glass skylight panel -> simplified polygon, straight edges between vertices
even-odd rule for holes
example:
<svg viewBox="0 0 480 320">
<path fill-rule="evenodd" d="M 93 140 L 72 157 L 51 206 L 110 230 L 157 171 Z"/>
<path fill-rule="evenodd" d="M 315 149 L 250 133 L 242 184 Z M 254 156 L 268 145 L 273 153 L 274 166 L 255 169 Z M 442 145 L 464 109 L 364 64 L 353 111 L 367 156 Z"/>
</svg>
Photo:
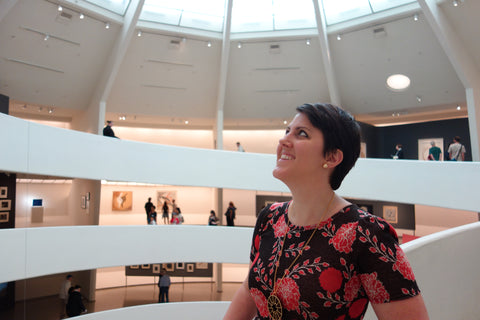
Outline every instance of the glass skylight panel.
<svg viewBox="0 0 480 320">
<path fill-rule="evenodd" d="M 416 2 L 416 0 L 415 1 L 409 0 L 370 0 L 371 5 L 374 12 L 382 11 L 396 7 L 414 2 Z"/>
<path fill-rule="evenodd" d="M 327 24 L 332 24 L 352 19 L 371 14 L 372 12 L 370 5 L 368 0 L 318 0 L 323 2 L 324 12 L 326 19 Z"/>
<path fill-rule="evenodd" d="M 124 16 L 125 13 L 129 4 L 130 4 L 130 0 L 86 0 L 86 2 L 88 2 L 118 14 Z"/>
<path fill-rule="evenodd" d="M 161 23 L 207 30 L 221 32 L 223 29 L 223 24 L 225 4 L 225 0 L 205 0 L 201 1 L 195 0 L 146 0 L 139 19 Z"/>
<path fill-rule="evenodd" d="M 294 1 L 288 0 L 275 0 L 273 4 L 274 24 L 275 30 L 309 28 L 316 28 L 316 21 L 313 3 L 311 0 L 298 0 Z"/>
<path fill-rule="evenodd" d="M 233 0 L 231 32 L 244 32 L 267 31 L 272 31 L 274 27 L 273 24 L 273 11 L 272 0 Z"/>
</svg>

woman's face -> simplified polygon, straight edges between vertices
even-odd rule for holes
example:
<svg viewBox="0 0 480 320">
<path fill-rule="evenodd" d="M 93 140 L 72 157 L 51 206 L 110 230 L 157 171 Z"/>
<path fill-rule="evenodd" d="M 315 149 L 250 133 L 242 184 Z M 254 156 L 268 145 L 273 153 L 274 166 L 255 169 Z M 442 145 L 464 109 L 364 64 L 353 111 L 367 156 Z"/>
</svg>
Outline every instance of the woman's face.
<svg viewBox="0 0 480 320">
<path fill-rule="evenodd" d="M 285 136 L 280 139 L 277 149 L 277 159 L 276 166 L 273 171 L 274 177 L 286 183 L 290 181 L 300 181 L 303 179 L 308 179 L 314 177 L 318 177 L 318 174 L 325 171 L 322 166 L 326 161 L 323 155 L 324 145 L 324 137 L 322 132 L 311 124 L 306 115 L 298 113 L 289 125 L 286 130 Z"/>
</svg>

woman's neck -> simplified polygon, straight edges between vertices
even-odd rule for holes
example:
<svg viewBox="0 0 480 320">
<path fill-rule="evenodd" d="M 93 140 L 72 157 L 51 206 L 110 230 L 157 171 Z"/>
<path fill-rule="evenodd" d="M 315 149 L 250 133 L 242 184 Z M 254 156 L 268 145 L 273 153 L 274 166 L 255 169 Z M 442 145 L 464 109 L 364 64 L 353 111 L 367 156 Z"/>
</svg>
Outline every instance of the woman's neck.
<svg viewBox="0 0 480 320">
<path fill-rule="evenodd" d="M 326 220 L 344 207 L 350 203 L 336 195 L 329 185 L 319 189 L 311 188 L 305 188 L 301 190 L 292 191 L 292 202 L 289 208 L 288 217 L 291 223 L 300 226 L 305 226 L 314 225 Z"/>
</svg>

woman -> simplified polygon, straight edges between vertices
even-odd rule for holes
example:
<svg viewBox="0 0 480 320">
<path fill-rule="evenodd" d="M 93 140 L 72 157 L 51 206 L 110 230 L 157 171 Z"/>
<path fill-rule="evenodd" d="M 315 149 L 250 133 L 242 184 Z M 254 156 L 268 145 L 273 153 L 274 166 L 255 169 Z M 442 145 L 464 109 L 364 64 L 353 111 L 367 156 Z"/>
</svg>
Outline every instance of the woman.
<svg viewBox="0 0 480 320">
<path fill-rule="evenodd" d="M 162 207 L 162 212 L 163 210 L 162 216 L 164 224 L 168 224 L 169 222 L 168 217 L 169 219 L 169 208 L 167 202 L 168 201 L 164 201 L 164 203 Z"/>
<path fill-rule="evenodd" d="M 224 319 L 322 319 L 335 320 L 362 319 L 370 301 L 378 319 L 405 319 L 426 320 L 428 316 L 424 303 L 408 261 L 398 244 L 395 232 L 391 226 L 382 219 L 369 214 L 334 193 L 355 163 L 360 153 L 360 128 L 351 116 L 340 108 L 330 105 L 306 104 L 297 108 L 297 113 L 277 147 L 277 163 L 272 174 L 288 186 L 292 194 L 292 201 L 284 203 L 277 203 L 263 209 L 259 215 L 253 237 L 249 275 L 234 297 Z"/>
<path fill-rule="evenodd" d="M 234 221 L 236 213 L 236 207 L 235 207 L 233 202 L 231 201 L 230 201 L 226 212 L 225 213 L 226 218 L 227 222 L 227 226 L 234 226 Z"/>
<path fill-rule="evenodd" d="M 214 210 L 212 210 L 211 209 L 210 214 L 208 221 L 208 225 L 214 225 L 214 226 L 218 225 L 218 218 L 217 218 Z"/>
</svg>

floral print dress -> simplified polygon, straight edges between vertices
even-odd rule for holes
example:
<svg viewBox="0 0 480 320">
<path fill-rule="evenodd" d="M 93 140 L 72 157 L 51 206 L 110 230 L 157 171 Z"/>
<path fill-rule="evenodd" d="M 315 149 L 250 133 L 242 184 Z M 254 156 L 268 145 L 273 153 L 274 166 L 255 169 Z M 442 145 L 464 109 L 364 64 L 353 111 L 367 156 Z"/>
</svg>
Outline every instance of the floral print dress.
<svg viewBox="0 0 480 320">
<path fill-rule="evenodd" d="M 381 303 L 413 297 L 420 293 L 409 263 L 399 245 L 395 230 L 385 220 L 360 210 L 356 205 L 349 205 L 322 223 L 316 233 L 284 278 L 284 272 L 301 251 L 316 226 L 296 226 L 288 222 L 288 210 L 290 202 L 276 203 L 266 208 L 260 213 L 255 227 L 251 252 L 251 267 L 249 273 L 249 291 L 257 306 L 257 315 L 255 319 L 269 319 L 267 300 L 274 287 L 275 270 L 283 240 L 285 240 L 276 278 L 276 293 L 282 304 L 283 319 L 318 319 L 339 320 L 362 319 L 366 311 L 369 302 Z"/>
</svg>

